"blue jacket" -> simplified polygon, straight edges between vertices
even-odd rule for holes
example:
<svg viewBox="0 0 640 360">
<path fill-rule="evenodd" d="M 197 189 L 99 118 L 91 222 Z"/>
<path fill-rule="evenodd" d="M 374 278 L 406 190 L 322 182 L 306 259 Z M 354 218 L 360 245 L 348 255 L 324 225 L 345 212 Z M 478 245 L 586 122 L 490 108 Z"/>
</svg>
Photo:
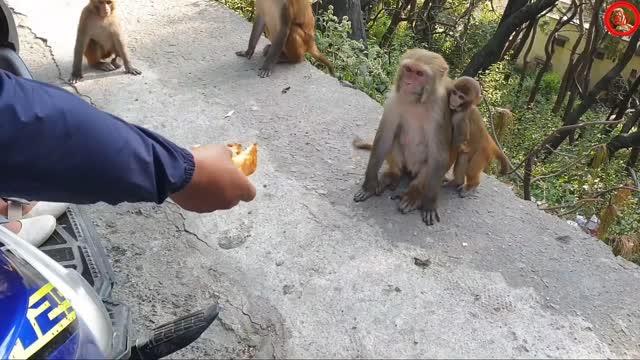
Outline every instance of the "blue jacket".
<svg viewBox="0 0 640 360">
<path fill-rule="evenodd" d="M 190 182 L 195 167 L 192 153 L 151 131 L 129 123 L 117 117 L 97 109 L 75 95 L 61 88 L 33 80 L 18 77 L 0 69 L 0 197 L 15 197 L 33 200 L 88 204 L 102 201 L 111 204 L 126 202 L 150 202 L 161 203 L 171 194 L 180 190 Z"/>
</svg>

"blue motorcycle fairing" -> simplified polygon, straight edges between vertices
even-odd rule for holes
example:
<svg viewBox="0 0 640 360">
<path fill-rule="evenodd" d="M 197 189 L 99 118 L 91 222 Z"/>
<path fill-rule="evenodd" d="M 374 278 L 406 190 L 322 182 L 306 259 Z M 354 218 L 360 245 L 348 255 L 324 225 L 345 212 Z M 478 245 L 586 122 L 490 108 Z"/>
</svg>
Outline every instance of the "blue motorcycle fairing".
<svg viewBox="0 0 640 360">
<path fill-rule="evenodd" d="M 88 358 L 95 359 L 104 358 L 97 347 L 86 327 L 65 297 L 28 263 L 8 252 L 0 251 L 0 359 L 22 358 L 67 359 Z"/>
<path fill-rule="evenodd" d="M 28 306 L 28 289 L 19 273 L 13 267 L 3 253 L 0 253 L 0 354 L 0 358 L 7 359 L 18 337 L 24 321 L 26 321 L 26 314 Z"/>
</svg>

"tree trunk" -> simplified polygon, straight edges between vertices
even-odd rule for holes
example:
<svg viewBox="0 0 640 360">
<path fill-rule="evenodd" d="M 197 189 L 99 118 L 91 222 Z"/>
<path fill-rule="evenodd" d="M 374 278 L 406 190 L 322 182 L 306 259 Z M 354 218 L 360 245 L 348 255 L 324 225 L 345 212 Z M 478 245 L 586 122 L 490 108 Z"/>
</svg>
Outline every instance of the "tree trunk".
<svg viewBox="0 0 640 360">
<path fill-rule="evenodd" d="M 527 23 L 524 33 L 520 40 L 518 41 L 512 54 L 510 58 L 512 61 L 516 61 L 524 49 L 533 31 L 536 27 L 537 21 L 537 17 L 536 19 Z"/>
<path fill-rule="evenodd" d="M 545 46 L 545 62 L 538 72 L 530 93 L 527 103 L 529 105 L 533 104 L 537 96 L 540 84 L 544 75 L 548 70 L 550 66 L 555 50 L 554 40 L 558 32 L 572 21 L 577 14 L 578 6 L 577 2 L 573 0 L 571 6 L 563 16 L 557 22 L 547 39 Z M 564 16 L 568 16 L 565 19 Z"/>
<path fill-rule="evenodd" d="M 555 114 L 559 112 L 562 105 L 567 94 L 573 87 L 573 80 L 575 75 L 573 70 L 577 61 L 576 52 L 584 36 L 583 6 L 580 6 L 578 16 L 578 28 L 579 34 L 572 48 L 567 66 L 564 73 L 557 98 L 556 99 L 552 112 Z"/>
<path fill-rule="evenodd" d="M 414 28 L 414 32 L 420 40 L 429 45 L 433 44 L 433 35 L 437 16 L 444 6 L 447 0 L 425 0 L 418 11 L 417 21 L 415 23 Z"/>
<path fill-rule="evenodd" d="M 611 139 L 607 144 L 608 155 L 610 160 L 614 158 L 616 152 L 622 149 L 637 147 L 640 147 L 640 131 L 636 131 L 630 134 L 618 135 Z"/>
<path fill-rule="evenodd" d="M 633 147 L 631 151 L 630 152 L 626 165 L 628 169 L 635 169 L 640 153 L 640 147 Z"/>
<path fill-rule="evenodd" d="M 505 21 L 507 19 L 511 16 L 516 12 L 523 8 L 528 2 L 528 0 L 509 0 L 506 6 L 502 16 L 499 22 L 498 27 L 499 28 Z"/>
<path fill-rule="evenodd" d="M 583 64 L 582 71 L 577 73 L 577 77 L 583 79 L 582 84 L 583 93 L 587 93 L 590 86 L 591 80 L 591 76 L 593 63 L 595 59 L 595 54 L 599 49 L 600 42 L 603 38 L 603 32 L 600 26 L 599 21 L 596 21 L 593 37 L 592 46 L 588 56 L 585 57 L 585 61 Z"/>
<path fill-rule="evenodd" d="M 501 55 L 501 60 L 503 60 L 511 50 L 515 47 L 516 44 L 519 44 L 518 39 L 519 41 L 519 38 L 528 27 L 529 26 L 522 26 L 517 30 L 508 42 L 504 49 L 502 54 Z"/>
<path fill-rule="evenodd" d="M 461 75 L 475 77 L 478 73 L 487 69 L 498 60 L 507 42 L 512 34 L 520 27 L 528 21 L 533 21 L 539 14 L 555 5 L 558 0 L 539 0 L 521 8 L 503 21 L 492 37 L 472 58 L 470 62 Z"/>
<path fill-rule="evenodd" d="M 392 10 L 393 12 L 390 22 L 386 30 L 381 39 L 380 44 L 381 48 L 387 48 L 390 44 L 393 38 L 393 36 L 398 26 L 403 20 L 403 14 L 405 11 L 413 2 L 412 0 L 397 0 L 396 7 Z"/>
<path fill-rule="evenodd" d="M 633 127 L 637 125 L 640 119 L 640 110 L 636 108 L 636 111 L 625 121 L 621 130 L 621 133 L 624 134 L 628 133 Z"/>
<path fill-rule="evenodd" d="M 539 21 L 540 18 L 536 18 L 531 25 L 533 29 L 527 49 L 524 54 L 522 60 L 522 67 L 523 65 L 522 71 L 520 75 L 518 86 L 518 93 L 520 94 L 524 85 L 524 82 L 526 78 L 529 64 L 529 55 L 533 47 L 537 33 Z"/>
<path fill-rule="evenodd" d="M 361 0 L 323 0 L 321 5 L 318 1 L 314 5 L 314 10 L 317 15 L 319 10 L 326 11 L 331 4 L 333 7 L 334 15 L 338 17 L 339 19 L 345 16 L 350 20 L 352 27 L 352 31 L 350 38 L 358 41 L 362 41 L 365 45 L 367 42 L 366 33 L 366 29 L 361 8 Z"/>
<path fill-rule="evenodd" d="M 628 89 L 624 97 L 619 101 L 617 105 L 613 107 L 605 120 L 617 121 L 623 118 L 627 110 L 629 109 L 630 101 L 634 94 L 640 86 L 640 77 L 636 78 Z M 617 126 L 617 124 L 605 127 L 602 131 L 603 135 L 610 135 Z M 640 112 L 637 108 L 632 118 L 637 116 L 636 114 L 640 115 Z M 631 129 L 629 128 L 625 133 Z M 635 125 L 635 120 L 634 123 L 632 126 Z"/>
<path fill-rule="evenodd" d="M 581 116 L 588 111 L 595 102 L 598 96 L 608 87 L 609 83 L 619 75 L 633 57 L 638 45 L 640 38 L 640 31 L 634 33 L 630 39 L 627 48 L 622 56 L 613 68 L 602 77 L 586 95 L 583 101 L 577 106 L 575 110 L 569 113 L 564 122 L 563 126 L 577 124 Z M 549 155 L 558 148 L 573 131 L 571 130 L 564 130 L 558 132 L 549 143 L 549 145 L 544 151 L 545 157 Z"/>
<path fill-rule="evenodd" d="M 523 199 L 531 202 L 531 182 L 532 178 L 533 164 L 534 160 L 532 156 L 526 158 L 524 167 L 523 186 Z"/>
<path fill-rule="evenodd" d="M 588 91 L 589 80 L 583 77 L 587 75 L 590 79 L 590 74 L 584 71 L 590 69 L 593 59 L 594 54 L 597 49 L 597 39 L 596 28 L 599 27 L 599 10 L 602 6 L 605 0 L 596 0 L 592 10 L 592 14 L 585 45 L 580 56 L 579 56 L 574 69 L 575 78 L 581 80 L 580 83 L 581 90 L 585 95 Z M 586 83 L 588 87 L 584 87 Z"/>
</svg>

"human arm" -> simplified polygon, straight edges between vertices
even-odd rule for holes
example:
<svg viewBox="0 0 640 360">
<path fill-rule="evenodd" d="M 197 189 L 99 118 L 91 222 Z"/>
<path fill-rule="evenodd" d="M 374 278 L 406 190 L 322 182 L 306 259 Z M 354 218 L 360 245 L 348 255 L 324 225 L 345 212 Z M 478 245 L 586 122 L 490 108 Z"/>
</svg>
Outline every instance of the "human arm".
<svg viewBox="0 0 640 360">
<path fill-rule="evenodd" d="M 231 162 L 231 151 L 222 151 L 223 145 L 214 145 L 192 152 L 147 129 L 128 123 L 117 117 L 99 110 L 65 90 L 45 83 L 21 78 L 0 70 L 0 190 L 0 196 L 18 197 L 35 200 L 88 204 L 102 201 L 111 204 L 126 202 L 148 202 L 163 203 L 171 194 L 178 204 L 189 210 L 203 212 L 234 207 L 240 200 L 249 201 L 255 197 L 255 190 L 248 180 Z"/>
</svg>

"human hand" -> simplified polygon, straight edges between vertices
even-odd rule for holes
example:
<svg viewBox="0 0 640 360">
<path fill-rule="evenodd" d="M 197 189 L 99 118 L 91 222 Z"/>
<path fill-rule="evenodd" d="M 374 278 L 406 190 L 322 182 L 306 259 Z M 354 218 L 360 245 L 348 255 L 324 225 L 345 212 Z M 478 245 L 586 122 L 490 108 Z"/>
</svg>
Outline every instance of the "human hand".
<svg viewBox="0 0 640 360">
<path fill-rule="evenodd" d="M 218 144 L 199 146 L 191 149 L 196 166 L 191 182 L 182 190 L 170 196 L 173 201 L 186 210 L 203 213 L 234 208 L 240 201 L 248 202 L 253 200 L 256 195 L 256 190 L 249 180 L 232 162 L 232 152 L 226 145 Z"/>
</svg>

